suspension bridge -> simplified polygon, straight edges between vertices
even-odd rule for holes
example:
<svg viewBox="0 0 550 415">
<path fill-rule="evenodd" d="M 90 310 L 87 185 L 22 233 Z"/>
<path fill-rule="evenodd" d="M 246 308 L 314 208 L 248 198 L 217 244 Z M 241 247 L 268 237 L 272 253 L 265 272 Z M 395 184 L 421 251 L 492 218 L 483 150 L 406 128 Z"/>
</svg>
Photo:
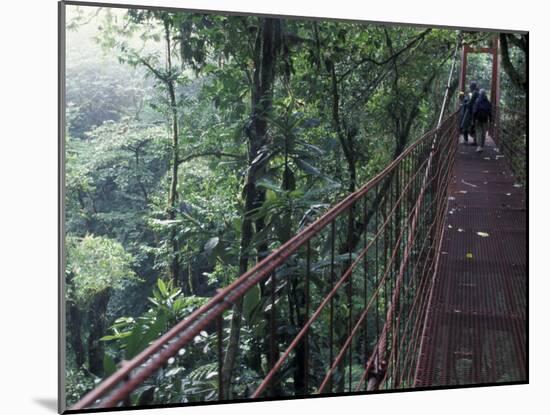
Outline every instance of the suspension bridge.
<svg viewBox="0 0 550 415">
<path fill-rule="evenodd" d="M 438 126 L 411 144 L 378 175 L 318 218 L 168 331 L 85 396 L 71 410 L 128 406 L 131 396 L 183 348 L 194 348 L 194 337 L 205 331 L 217 337 L 217 346 L 211 360 L 217 369 L 217 393 L 212 400 L 223 400 L 230 385 L 223 381 L 224 352 L 229 342 L 227 313 L 258 285 L 267 293 L 264 316 L 268 335 L 257 340 L 266 357 L 265 371 L 245 397 L 232 395 L 233 399 L 294 396 L 426 387 L 527 382 L 527 307 L 526 114 L 495 106 L 485 150 L 481 153 L 459 141 L 457 112 L 439 120 Z M 284 303 L 292 284 L 298 306 L 291 331 Z M 293 394 L 283 395 L 279 386 L 290 373 L 294 375 Z M 493 59 L 493 97 L 498 97 L 498 59 Z M 463 48 L 461 90 L 465 84 L 466 53 L 476 51 Z M 496 54 L 496 47 L 487 51 Z"/>
</svg>

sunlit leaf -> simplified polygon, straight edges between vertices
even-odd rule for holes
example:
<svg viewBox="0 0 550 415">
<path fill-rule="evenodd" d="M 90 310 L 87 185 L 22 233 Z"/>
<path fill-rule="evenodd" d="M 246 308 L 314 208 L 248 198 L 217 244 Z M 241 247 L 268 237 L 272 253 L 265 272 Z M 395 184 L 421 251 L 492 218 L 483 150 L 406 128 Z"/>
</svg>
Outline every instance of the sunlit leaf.
<svg viewBox="0 0 550 415">
<path fill-rule="evenodd" d="M 318 176 L 322 173 L 319 170 L 310 164 L 301 159 L 298 159 L 298 158 L 294 160 L 299 168 L 305 172 L 306 173 L 312 175 Z"/>
<path fill-rule="evenodd" d="M 168 292 L 166 286 L 166 285 L 162 279 L 158 279 L 157 284 L 158 287 L 160 292 L 163 296 L 168 296 Z"/>
<path fill-rule="evenodd" d="M 213 251 L 218 245 L 220 240 L 219 237 L 212 237 L 205 243 L 204 248 L 205 252 L 209 255 L 211 255 Z"/>
</svg>

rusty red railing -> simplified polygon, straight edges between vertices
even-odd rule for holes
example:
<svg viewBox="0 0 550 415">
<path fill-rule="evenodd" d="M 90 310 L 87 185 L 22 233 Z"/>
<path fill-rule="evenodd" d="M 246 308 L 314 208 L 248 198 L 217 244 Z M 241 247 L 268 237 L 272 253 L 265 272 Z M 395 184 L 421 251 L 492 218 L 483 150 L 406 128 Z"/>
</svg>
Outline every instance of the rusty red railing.
<svg viewBox="0 0 550 415">
<path fill-rule="evenodd" d="M 421 336 L 447 199 L 447 190 L 456 150 L 457 134 L 456 112 L 411 145 L 382 171 L 359 190 L 351 194 L 268 256 L 151 344 L 73 406 L 71 410 L 124 406 L 136 401 L 135 391 L 184 347 L 195 348 L 193 340 L 201 331 L 217 337 L 216 355 L 213 360 L 218 372 L 218 393 L 206 399 L 223 399 L 222 390 L 232 390 L 232 398 L 257 398 L 267 396 L 291 396 L 413 386 Z M 261 286 L 266 307 L 270 327 L 254 335 L 263 363 L 252 379 L 247 379 L 249 393 L 237 397 L 233 383 L 223 384 L 221 374 L 228 329 L 226 318 L 232 307 L 257 285 Z"/>
<path fill-rule="evenodd" d="M 492 119 L 493 127 L 493 138 L 503 156 L 507 165 L 511 172 L 521 184 L 525 185 L 527 176 L 527 118 L 525 112 L 517 111 L 502 107 L 496 106 Z"/>
</svg>

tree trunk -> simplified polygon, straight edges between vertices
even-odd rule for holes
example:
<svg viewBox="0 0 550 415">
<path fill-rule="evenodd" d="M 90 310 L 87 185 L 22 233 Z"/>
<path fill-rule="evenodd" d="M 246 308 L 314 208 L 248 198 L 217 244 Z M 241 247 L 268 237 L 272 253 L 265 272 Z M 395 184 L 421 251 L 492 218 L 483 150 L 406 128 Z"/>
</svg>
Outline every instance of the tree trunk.
<svg viewBox="0 0 550 415">
<path fill-rule="evenodd" d="M 67 327 L 69 331 L 69 335 L 67 335 L 67 339 L 71 348 L 74 351 L 76 367 L 81 368 L 84 364 L 86 359 L 83 341 L 82 338 L 82 314 L 76 303 L 72 299 L 67 299 Z M 74 275 L 71 271 L 67 273 L 66 283 L 68 287 L 72 285 L 72 280 Z"/>
<path fill-rule="evenodd" d="M 356 163 L 353 146 L 353 139 L 357 132 L 351 132 L 355 129 L 353 128 L 346 132 L 342 126 L 343 120 L 341 120 L 340 113 L 340 100 L 338 88 L 338 82 L 335 70 L 334 63 L 329 59 L 327 63 L 329 67 L 331 79 L 332 101 L 332 121 L 342 148 L 348 167 L 349 180 L 348 185 L 348 191 L 351 193 L 355 191 L 356 185 Z"/>
<path fill-rule="evenodd" d="M 356 182 L 357 178 L 356 167 L 356 160 L 353 147 L 353 140 L 358 131 L 353 126 L 349 128 L 345 120 L 340 117 L 340 98 L 338 88 L 338 82 L 334 64 L 330 59 L 327 63 L 331 78 L 332 102 L 332 122 L 338 136 L 347 165 L 349 179 L 348 184 L 348 192 L 353 193 L 356 189 Z M 360 239 L 361 227 L 358 221 L 354 219 L 354 215 L 352 212 L 348 226 L 348 236 L 345 241 L 338 249 L 339 255 L 351 253 Z M 348 316 L 344 316 L 337 307 L 334 314 L 336 346 L 337 350 L 341 348 L 347 339 L 348 333 L 344 328 L 348 326 L 347 320 Z M 336 392 L 343 392 L 345 388 L 345 367 L 346 359 L 342 359 L 339 364 L 335 373 L 341 374 L 336 386 Z M 351 264 L 351 260 L 345 260 L 340 267 L 335 267 L 341 271 L 335 271 L 338 279 Z M 338 304 L 341 300 L 339 295 L 335 295 L 333 303 Z M 353 205 L 351 208 L 353 212 Z"/>
<path fill-rule="evenodd" d="M 104 373 L 103 361 L 104 355 L 104 343 L 99 339 L 105 335 L 106 319 L 106 311 L 111 294 L 111 290 L 107 289 L 96 295 L 89 309 L 89 314 L 90 330 L 88 340 L 88 360 L 90 372 L 99 377 L 103 377 Z"/>
<path fill-rule="evenodd" d="M 178 197 L 177 191 L 178 181 L 179 155 L 179 147 L 178 116 L 177 104 L 173 74 L 173 69 L 171 55 L 171 44 L 170 23 L 166 19 L 164 22 L 166 50 L 166 70 L 167 74 L 164 80 L 167 90 L 170 105 L 172 129 L 172 160 L 171 179 L 167 207 L 169 220 L 175 219 L 176 211 L 176 205 Z M 170 237 L 173 257 L 171 264 L 171 278 L 176 285 L 178 283 L 180 275 L 179 250 L 179 243 L 177 239 L 177 229 L 174 227 L 171 231 Z M 181 286 L 185 293 L 189 293 L 189 285 L 182 282 Z"/>
<path fill-rule="evenodd" d="M 82 337 L 81 327 L 82 315 L 77 305 L 72 301 L 67 301 L 68 318 L 68 322 L 67 326 L 70 331 L 70 336 L 67 337 L 72 350 L 74 351 L 76 367 L 79 368 L 84 364 L 86 359 Z"/>
<path fill-rule="evenodd" d="M 509 35 L 501 32 L 500 37 L 501 48 L 502 66 L 506 73 L 509 77 L 512 82 L 518 89 L 522 90 L 526 90 L 526 79 L 525 74 L 522 75 L 513 65 L 511 61 L 509 51 L 508 36 L 514 36 L 513 34 Z M 521 48 L 525 54 L 527 50 L 522 47 Z"/>
<path fill-rule="evenodd" d="M 280 20 L 266 18 L 261 20 L 261 27 L 257 34 L 254 50 L 254 72 L 251 99 L 251 111 L 250 120 L 247 128 L 248 144 L 248 160 L 249 166 L 245 185 L 243 189 L 245 204 L 241 229 L 241 236 L 239 266 L 240 275 L 246 272 L 248 268 L 254 230 L 250 212 L 261 204 L 265 196 L 265 192 L 256 188 L 256 182 L 265 171 L 266 163 L 257 159 L 261 150 L 267 145 L 267 117 L 271 111 L 276 58 L 279 50 L 280 32 Z M 239 349 L 240 332 L 242 323 L 242 298 L 233 307 L 233 314 L 231 322 L 229 339 L 222 368 L 223 399 L 232 399 L 232 378 Z M 257 220 L 255 224 L 258 232 L 258 227 L 263 226 L 263 222 Z M 261 255 L 266 254 L 261 252 L 261 247 L 257 247 Z"/>
</svg>

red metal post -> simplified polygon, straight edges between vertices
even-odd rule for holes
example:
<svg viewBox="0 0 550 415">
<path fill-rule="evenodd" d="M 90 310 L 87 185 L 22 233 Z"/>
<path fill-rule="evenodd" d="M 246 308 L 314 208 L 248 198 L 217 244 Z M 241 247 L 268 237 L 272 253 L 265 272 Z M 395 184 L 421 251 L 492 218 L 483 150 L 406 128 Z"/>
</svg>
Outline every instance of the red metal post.
<svg viewBox="0 0 550 415">
<path fill-rule="evenodd" d="M 500 98 L 500 72 L 499 49 L 499 40 L 496 36 L 493 41 L 492 56 L 493 60 L 492 65 L 492 72 L 491 95 L 491 101 L 494 106 L 498 106 Z"/>
<path fill-rule="evenodd" d="M 466 45 L 464 45 L 462 49 L 461 58 L 461 64 L 460 81 L 459 90 L 465 92 L 466 94 L 466 85 L 467 63 L 467 56 L 468 54 L 471 50 L 470 46 Z"/>
<path fill-rule="evenodd" d="M 499 37 L 495 37 L 495 47 L 494 58 L 494 63 L 496 67 L 495 72 L 495 81 L 494 79 L 495 87 L 495 94 L 493 100 L 493 108 L 500 108 L 500 95 L 501 97 L 500 90 L 501 87 L 500 82 L 500 41 Z M 495 139 L 498 140 L 498 136 L 499 130 L 495 123 L 494 131 Z M 496 118 L 497 122 L 499 121 L 499 118 Z"/>
</svg>

